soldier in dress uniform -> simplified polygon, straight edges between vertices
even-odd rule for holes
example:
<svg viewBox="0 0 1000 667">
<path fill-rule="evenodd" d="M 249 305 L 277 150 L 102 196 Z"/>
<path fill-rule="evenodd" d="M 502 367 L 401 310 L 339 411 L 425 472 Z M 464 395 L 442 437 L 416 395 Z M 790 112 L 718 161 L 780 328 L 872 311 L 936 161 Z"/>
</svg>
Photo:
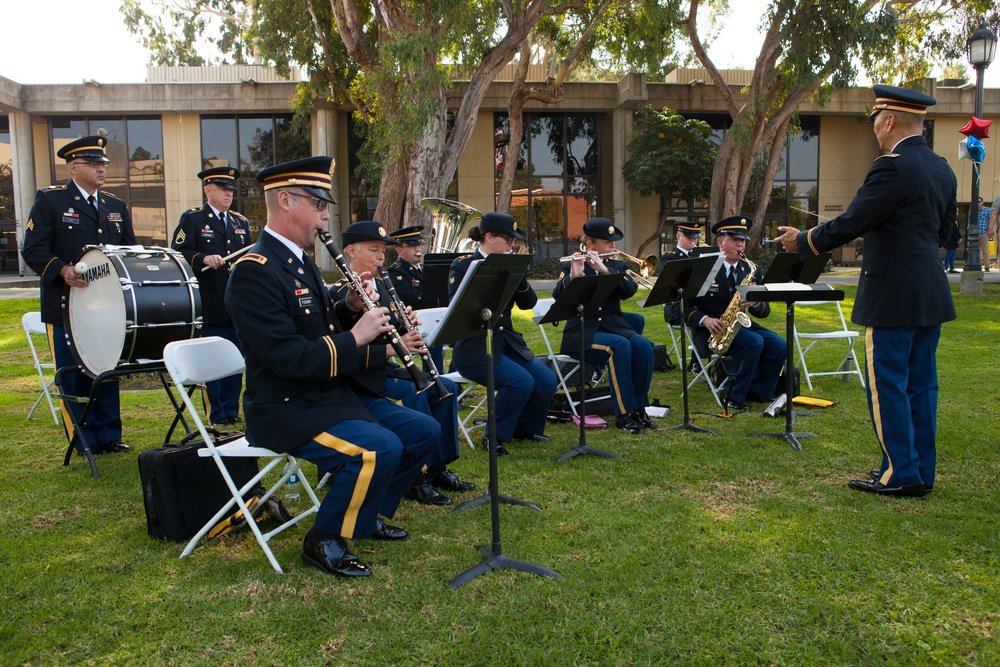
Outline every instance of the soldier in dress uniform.
<svg viewBox="0 0 1000 667">
<path fill-rule="evenodd" d="M 378 516 L 393 517 L 401 498 L 440 438 L 440 427 L 431 418 L 369 393 L 350 378 L 358 370 L 385 368 L 385 345 L 371 342 L 389 328 L 388 308 L 378 306 L 366 312 L 355 294 L 334 304 L 315 263 L 302 249 L 312 247 L 329 220 L 328 204 L 335 203 L 331 195 L 331 157 L 321 156 L 286 162 L 260 171 L 255 178 L 263 184 L 268 220 L 253 248 L 234 265 L 227 288 L 226 307 L 238 331 L 246 364 L 246 389 L 243 398 L 248 439 L 255 444 L 303 458 L 332 475 L 332 485 L 322 501 L 315 523 L 304 538 L 302 559 L 306 564 L 342 578 L 368 576 L 372 571 L 353 554 L 345 539 L 370 537 L 381 540 L 407 540 L 407 532 L 387 524 Z"/>
<path fill-rule="evenodd" d="M 181 252 L 191 266 L 198 281 L 202 307 L 202 336 L 219 336 L 239 345 L 235 327 L 225 308 L 224 299 L 230 271 L 234 260 L 226 261 L 225 257 L 252 244 L 249 220 L 231 208 L 236 184 L 241 175 L 240 170 L 230 167 L 213 167 L 197 174 L 202 183 L 207 205 L 184 212 L 173 235 L 172 248 Z M 239 400 L 243 381 L 241 373 L 229 377 L 206 383 L 204 398 L 211 422 L 220 425 L 231 425 L 239 421 Z"/>
<path fill-rule="evenodd" d="M 675 243 L 675 248 L 661 257 L 657 275 L 661 273 L 666 262 L 683 259 L 687 259 L 693 257 L 692 251 L 696 248 L 701 237 L 702 224 L 694 221 L 678 221 L 673 224 Z M 667 323 L 674 326 L 680 326 L 680 304 L 678 300 L 664 305 L 664 318 Z"/>
<path fill-rule="evenodd" d="M 936 428 L 938 385 L 935 356 L 943 323 L 957 318 L 949 285 L 940 267 L 938 248 L 954 231 L 956 216 L 956 176 L 945 159 L 931 150 L 923 137 L 923 123 L 927 108 L 937 100 L 917 91 L 875 84 L 875 104 L 870 116 L 879 146 L 886 153 L 875 160 L 848 210 L 837 218 L 806 231 L 780 226 L 777 240 L 786 249 L 806 259 L 863 236 L 865 250 L 851 321 L 865 327 L 867 390 L 871 418 L 882 455 L 881 466 L 871 471 L 871 479 L 850 480 L 849 485 L 854 490 L 889 496 L 922 497 L 933 489 L 936 469 Z"/>
<path fill-rule="evenodd" d="M 440 426 L 441 436 L 436 448 L 427 461 L 427 473 L 418 473 L 406 496 L 430 505 L 448 505 L 453 502 L 450 498 L 438 492 L 435 487 L 457 492 L 475 490 L 475 484 L 459 480 L 446 466 L 459 458 L 457 390 L 454 383 L 445 377 L 440 379 L 451 396 L 440 401 L 433 388 L 418 394 L 409 373 L 396 366 L 390 366 L 385 369 L 361 372 L 354 375 L 355 380 L 363 383 L 371 392 L 400 402 L 405 406 L 435 419 Z M 342 231 L 341 239 L 343 250 L 352 270 L 359 276 L 368 276 L 380 305 L 388 305 L 392 300 L 387 287 L 377 270 L 383 265 L 386 245 L 400 243 L 387 234 L 384 227 L 376 221 L 360 221 L 350 225 Z M 418 332 L 403 333 L 404 329 L 394 313 L 390 311 L 390 323 L 397 331 L 409 350 L 415 355 L 426 348 Z M 336 299 L 345 299 L 351 289 L 346 279 L 338 282 L 330 293 Z M 374 341 L 386 345 L 386 357 L 394 354 L 388 335 L 382 335 Z"/>
<path fill-rule="evenodd" d="M 553 372 L 533 354 L 521 334 L 513 328 L 511 314 L 514 305 L 523 310 L 533 308 L 538 297 L 526 279 L 522 279 L 513 296 L 513 300 L 496 319 L 493 334 L 493 357 L 498 454 L 508 454 L 506 446 L 513 440 L 548 441 L 544 429 L 549 407 L 557 389 L 557 381 Z M 469 230 L 469 238 L 481 245 L 474 253 L 459 257 L 452 263 L 449 273 L 449 295 L 453 297 L 473 261 L 485 259 L 488 254 L 512 252 L 515 240 L 526 238 L 513 217 L 507 214 L 491 212 L 483 215 L 477 226 Z M 453 351 L 453 364 L 462 375 L 486 387 L 486 338 L 484 334 L 455 343 Z"/>
<path fill-rule="evenodd" d="M 685 302 L 686 325 L 692 333 L 693 340 L 703 358 L 709 357 L 708 341 L 711 336 L 723 331 L 724 325 L 720 318 L 725 312 L 737 292 L 736 287 L 744 282 L 750 271 L 750 265 L 741 258 L 753 221 L 750 217 L 737 215 L 726 218 L 713 225 L 712 230 L 719 248 L 725 256 L 724 263 L 704 296 Z M 728 408 L 732 412 L 745 412 L 747 399 L 768 402 L 772 399 L 786 356 L 786 343 L 784 338 L 751 320 L 751 326 L 740 328 L 726 353 L 731 359 L 729 367 L 734 373 Z M 741 307 L 756 318 L 767 318 L 771 311 L 769 302 L 741 302 Z M 763 278 L 761 268 L 757 267 L 752 283 L 760 284 Z"/>
<path fill-rule="evenodd" d="M 609 364 L 613 408 L 618 428 L 633 434 L 641 434 L 644 429 L 655 429 L 655 424 L 644 410 L 649 404 L 648 394 L 653 372 L 653 344 L 638 333 L 630 321 L 625 318 L 621 310 L 621 300 L 632 297 L 638 288 L 632 277 L 628 275 L 629 264 L 625 261 L 600 256 L 614 251 L 616 241 L 622 240 L 624 235 L 609 218 L 594 218 L 584 223 L 583 232 L 588 252 L 562 265 L 560 277 L 553 290 L 553 296 L 557 298 L 574 278 L 589 275 L 620 274 L 623 278 L 596 314 L 584 318 L 584 347 L 583 360 L 589 363 Z M 581 359 L 579 321 L 575 318 L 566 321 L 560 352 Z"/>
<path fill-rule="evenodd" d="M 438 306 L 442 304 L 424 302 L 422 291 L 422 273 L 423 241 L 422 234 L 424 226 L 407 226 L 389 234 L 400 243 L 396 248 L 397 260 L 389 267 L 388 272 L 398 295 L 403 302 L 414 310 Z M 428 349 L 438 371 L 444 370 L 443 346 L 436 346 Z"/>
<path fill-rule="evenodd" d="M 129 212 L 121 199 L 100 188 L 106 181 L 106 137 L 88 136 L 70 142 L 57 151 L 57 156 L 66 161 L 72 180 L 65 184 L 38 191 L 26 225 L 22 253 L 26 263 L 41 277 L 41 316 L 47 327 L 50 349 L 57 368 L 78 364 L 69 349 L 62 312 L 62 294 L 67 287 L 86 289 L 88 281 L 75 272 L 74 260 L 85 245 L 135 245 L 136 241 Z M 78 434 L 84 439 L 93 454 L 124 452 L 131 448 L 123 444 L 118 381 L 114 379 L 101 382 L 86 422 L 80 426 L 82 433 L 75 434 L 67 410 L 72 410 L 78 422 L 83 410 L 82 404 L 60 400 L 64 428 L 71 443 Z M 62 393 L 72 396 L 90 396 L 92 379 L 81 372 L 65 372 L 61 377 Z M 77 450 L 83 450 L 82 440 L 76 439 Z"/>
</svg>

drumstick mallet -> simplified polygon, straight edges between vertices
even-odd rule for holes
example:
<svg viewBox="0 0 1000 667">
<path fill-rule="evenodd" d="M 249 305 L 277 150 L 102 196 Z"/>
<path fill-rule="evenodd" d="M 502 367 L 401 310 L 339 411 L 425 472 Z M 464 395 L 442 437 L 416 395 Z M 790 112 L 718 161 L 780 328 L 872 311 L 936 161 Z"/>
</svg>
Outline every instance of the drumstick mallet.
<svg viewBox="0 0 1000 667">
<path fill-rule="evenodd" d="M 240 249 L 223 257 L 223 261 L 226 262 L 241 255 L 249 250 L 254 245 L 252 244 Z M 204 266 L 203 267 L 200 272 L 205 272 L 212 267 Z"/>
<path fill-rule="evenodd" d="M 78 274 L 83 274 L 87 271 L 88 267 L 86 263 L 81 261 L 74 265 L 74 271 Z"/>
</svg>

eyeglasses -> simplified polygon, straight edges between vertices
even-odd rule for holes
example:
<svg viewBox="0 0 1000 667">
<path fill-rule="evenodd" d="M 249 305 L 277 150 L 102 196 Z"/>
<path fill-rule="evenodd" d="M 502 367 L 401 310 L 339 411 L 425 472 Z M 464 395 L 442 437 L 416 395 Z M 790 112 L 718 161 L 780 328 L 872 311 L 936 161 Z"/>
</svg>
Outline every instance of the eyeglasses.
<svg viewBox="0 0 1000 667">
<path fill-rule="evenodd" d="M 107 163 L 103 162 L 94 162 L 82 160 L 71 163 L 77 165 L 87 165 L 92 167 L 96 169 L 103 169 L 107 167 Z"/>
<path fill-rule="evenodd" d="M 308 199 L 313 201 L 317 211 L 322 211 L 327 207 L 329 202 L 318 197 L 296 193 L 286 190 L 284 191 L 291 196 Z"/>
</svg>

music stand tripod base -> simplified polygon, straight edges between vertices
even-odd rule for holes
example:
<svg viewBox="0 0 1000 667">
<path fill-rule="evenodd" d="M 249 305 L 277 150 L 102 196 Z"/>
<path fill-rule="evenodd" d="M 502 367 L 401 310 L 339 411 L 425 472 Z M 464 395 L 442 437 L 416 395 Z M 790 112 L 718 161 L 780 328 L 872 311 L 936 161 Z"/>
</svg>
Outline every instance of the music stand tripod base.
<svg viewBox="0 0 1000 667">
<path fill-rule="evenodd" d="M 451 512 L 459 512 L 483 504 L 491 502 L 492 496 L 490 492 L 485 493 L 485 494 L 464 502 L 454 508 Z M 541 512 L 539 507 L 529 502 L 498 493 L 496 497 L 499 502 L 517 506 L 521 506 Z"/>
<path fill-rule="evenodd" d="M 770 437 L 780 439 L 787 441 L 792 449 L 796 451 L 802 451 L 802 446 L 798 439 L 799 438 L 812 437 L 815 435 L 809 432 L 776 432 L 774 433 L 768 433 L 752 434 L 756 437 Z"/>
<path fill-rule="evenodd" d="M 479 549 L 486 558 L 486 560 L 459 574 L 448 583 L 449 587 L 456 588 L 491 570 L 506 569 L 511 569 L 532 574 L 554 578 L 562 578 L 561 574 L 549 568 L 542 566 L 511 558 L 500 553 L 495 553 L 491 547 L 484 546 Z"/>
</svg>

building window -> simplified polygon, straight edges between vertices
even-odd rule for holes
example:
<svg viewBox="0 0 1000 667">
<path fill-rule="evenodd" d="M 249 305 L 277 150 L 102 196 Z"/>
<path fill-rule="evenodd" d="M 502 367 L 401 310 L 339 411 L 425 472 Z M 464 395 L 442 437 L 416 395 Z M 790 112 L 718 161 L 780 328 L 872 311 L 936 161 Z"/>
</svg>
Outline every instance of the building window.
<svg viewBox="0 0 1000 667">
<path fill-rule="evenodd" d="M 248 217 L 255 239 L 266 220 L 266 208 L 263 197 L 263 191 L 256 179 L 256 173 L 275 164 L 311 156 L 311 130 L 306 120 L 289 114 L 258 116 L 201 116 L 202 168 L 235 166 L 242 172 L 231 208 Z"/>
<path fill-rule="evenodd" d="M 106 181 L 103 189 L 124 200 L 131 214 L 137 242 L 143 245 L 165 246 L 167 242 L 166 203 L 163 163 L 162 126 L 160 118 L 126 117 L 102 117 L 69 118 L 61 117 L 50 119 L 52 156 L 54 165 L 53 182 L 64 183 L 70 179 L 69 169 L 64 161 L 56 158 L 56 153 L 64 145 L 82 136 L 99 135 L 107 138 L 106 154 L 109 159 Z"/>
<path fill-rule="evenodd" d="M 17 271 L 19 267 L 17 256 L 16 223 L 16 213 L 15 209 L 10 130 L 9 125 L 9 116 L 0 116 L 0 271 Z"/>
<path fill-rule="evenodd" d="M 530 113 L 524 115 L 525 134 L 523 138 L 513 185 L 510 213 L 527 232 L 529 246 L 538 257 L 560 257 L 576 246 L 584 223 L 599 211 L 600 134 L 597 114 Z M 506 113 L 495 113 L 494 118 L 495 192 L 498 196 L 508 142 L 509 121 Z"/>
<path fill-rule="evenodd" d="M 814 227 L 818 219 L 819 139 L 820 122 L 818 117 L 801 117 L 799 130 L 786 138 L 784 154 L 775 177 L 764 223 L 766 227 L 764 238 L 771 239 L 778 235 L 777 228 L 780 224 L 802 228 Z"/>
</svg>

